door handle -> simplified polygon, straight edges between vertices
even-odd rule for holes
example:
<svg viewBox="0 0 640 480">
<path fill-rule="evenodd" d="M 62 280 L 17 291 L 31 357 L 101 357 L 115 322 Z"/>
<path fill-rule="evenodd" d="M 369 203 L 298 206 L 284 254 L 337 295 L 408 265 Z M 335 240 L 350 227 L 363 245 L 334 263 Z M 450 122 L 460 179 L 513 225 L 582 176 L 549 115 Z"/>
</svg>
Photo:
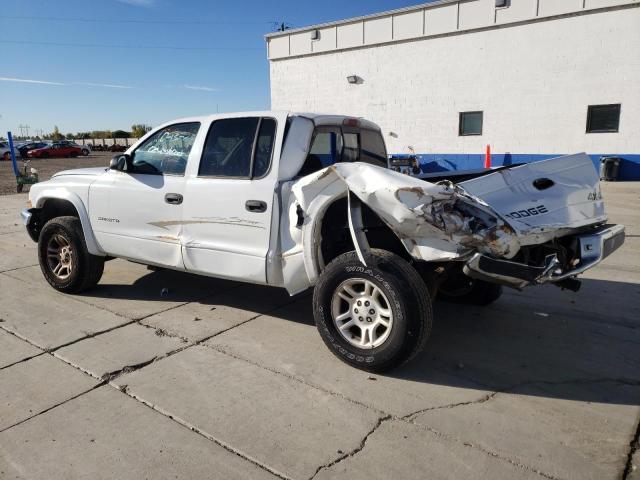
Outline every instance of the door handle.
<svg viewBox="0 0 640 480">
<path fill-rule="evenodd" d="M 255 200 L 249 200 L 245 203 L 245 207 L 248 211 L 256 213 L 262 213 L 266 211 L 267 209 L 267 203 L 263 201 Z"/>
<path fill-rule="evenodd" d="M 178 205 L 182 204 L 183 200 L 183 196 L 181 194 L 173 193 L 167 193 L 164 198 L 166 203 L 174 205 Z"/>
</svg>

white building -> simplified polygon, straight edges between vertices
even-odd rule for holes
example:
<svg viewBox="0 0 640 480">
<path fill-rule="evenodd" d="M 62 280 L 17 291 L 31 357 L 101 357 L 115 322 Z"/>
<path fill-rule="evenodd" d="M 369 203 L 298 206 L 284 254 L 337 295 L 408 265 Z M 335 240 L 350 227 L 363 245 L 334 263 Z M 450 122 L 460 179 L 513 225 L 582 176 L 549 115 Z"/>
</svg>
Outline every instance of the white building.
<svg viewBox="0 0 640 480">
<path fill-rule="evenodd" d="M 273 109 L 339 113 L 365 117 L 382 126 L 389 153 L 419 153 L 424 170 L 475 168 L 481 166 L 486 146 L 491 144 L 494 165 L 514 163 L 585 151 L 597 162 L 602 155 L 623 157 L 621 177 L 640 180 L 640 0 L 440 0 L 413 7 L 267 35 Z"/>
</svg>

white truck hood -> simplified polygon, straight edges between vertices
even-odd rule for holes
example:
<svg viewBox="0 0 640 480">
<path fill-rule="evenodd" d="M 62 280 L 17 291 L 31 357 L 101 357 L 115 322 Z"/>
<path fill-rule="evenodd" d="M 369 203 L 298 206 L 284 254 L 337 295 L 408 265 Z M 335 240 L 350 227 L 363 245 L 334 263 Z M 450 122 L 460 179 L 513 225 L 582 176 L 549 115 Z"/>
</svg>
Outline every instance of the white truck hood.
<svg viewBox="0 0 640 480">
<path fill-rule="evenodd" d="M 57 173 L 52 176 L 52 178 L 56 178 L 62 176 L 76 175 L 91 176 L 95 177 L 95 176 L 103 174 L 109 169 L 105 167 L 91 167 L 89 168 L 84 168 L 68 170 L 62 171 Z"/>
</svg>

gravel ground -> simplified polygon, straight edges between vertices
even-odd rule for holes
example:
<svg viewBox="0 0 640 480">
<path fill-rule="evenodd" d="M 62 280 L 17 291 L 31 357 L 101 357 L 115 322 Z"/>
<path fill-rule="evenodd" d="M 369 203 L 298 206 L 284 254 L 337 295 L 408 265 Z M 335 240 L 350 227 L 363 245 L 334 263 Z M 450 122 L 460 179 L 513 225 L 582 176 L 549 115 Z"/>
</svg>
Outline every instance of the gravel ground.
<svg viewBox="0 0 640 480">
<path fill-rule="evenodd" d="M 101 166 L 107 166 L 110 159 L 114 154 L 110 152 L 94 152 L 87 157 L 35 159 L 31 161 L 30 166 L 37 169 L 41 181 L 47 180 L 54 174 L 60 171 L 77 168 Z M 16 180 L 11 166 L 11 162 L 0 161 L 0 195 L 16 194 Z M 19 160 L 18 165 L 21 169 L 24 163 Z M 29 187 L 25 187 L 26 192 Z"/>
</svg>

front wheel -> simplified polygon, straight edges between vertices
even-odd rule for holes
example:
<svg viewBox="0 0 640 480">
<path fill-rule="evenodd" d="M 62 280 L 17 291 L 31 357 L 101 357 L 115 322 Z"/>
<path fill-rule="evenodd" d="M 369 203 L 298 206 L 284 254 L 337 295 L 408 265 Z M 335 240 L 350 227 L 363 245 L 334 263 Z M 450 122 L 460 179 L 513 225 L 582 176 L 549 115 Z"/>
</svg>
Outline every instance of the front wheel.
<svg viewBox="0 0 640 480">
<path fill-rule="evenodd" d="M 64 293 L 79 293 L 94 287 L 99 281 L 103 273 L 104 265 L 104 258 L 92 255 L 87 250 L 79 218 L 66 216 L 54 218 L 46 223 L 40 234 L 38 243 L 39 261 L 44 277 L 53 288 Z"/>
<path fill-rule="evenodd" d="M 431 331 L 432 321 L 431 301 L 426 285 L 415 269 L 401 257 L 387 251 L 374 249 L 365 257 L 366 267 L 359 261 L 355 252 L 349 252 L 338 257 L 329 264 L 322 273 L 314 290 L 313 303 L 316 325 L 325 344 L 341 360 L 360 369 L 379 372 L 387 371 L 408 361 L 423 349 Z"/>
<path fill-rule="evenodd" d="M 84 156 L 88 156 L 90 152 L 89 151 L 88 149 L 83 149 L 82 151 L 82 155 Z"/>
</svg>

